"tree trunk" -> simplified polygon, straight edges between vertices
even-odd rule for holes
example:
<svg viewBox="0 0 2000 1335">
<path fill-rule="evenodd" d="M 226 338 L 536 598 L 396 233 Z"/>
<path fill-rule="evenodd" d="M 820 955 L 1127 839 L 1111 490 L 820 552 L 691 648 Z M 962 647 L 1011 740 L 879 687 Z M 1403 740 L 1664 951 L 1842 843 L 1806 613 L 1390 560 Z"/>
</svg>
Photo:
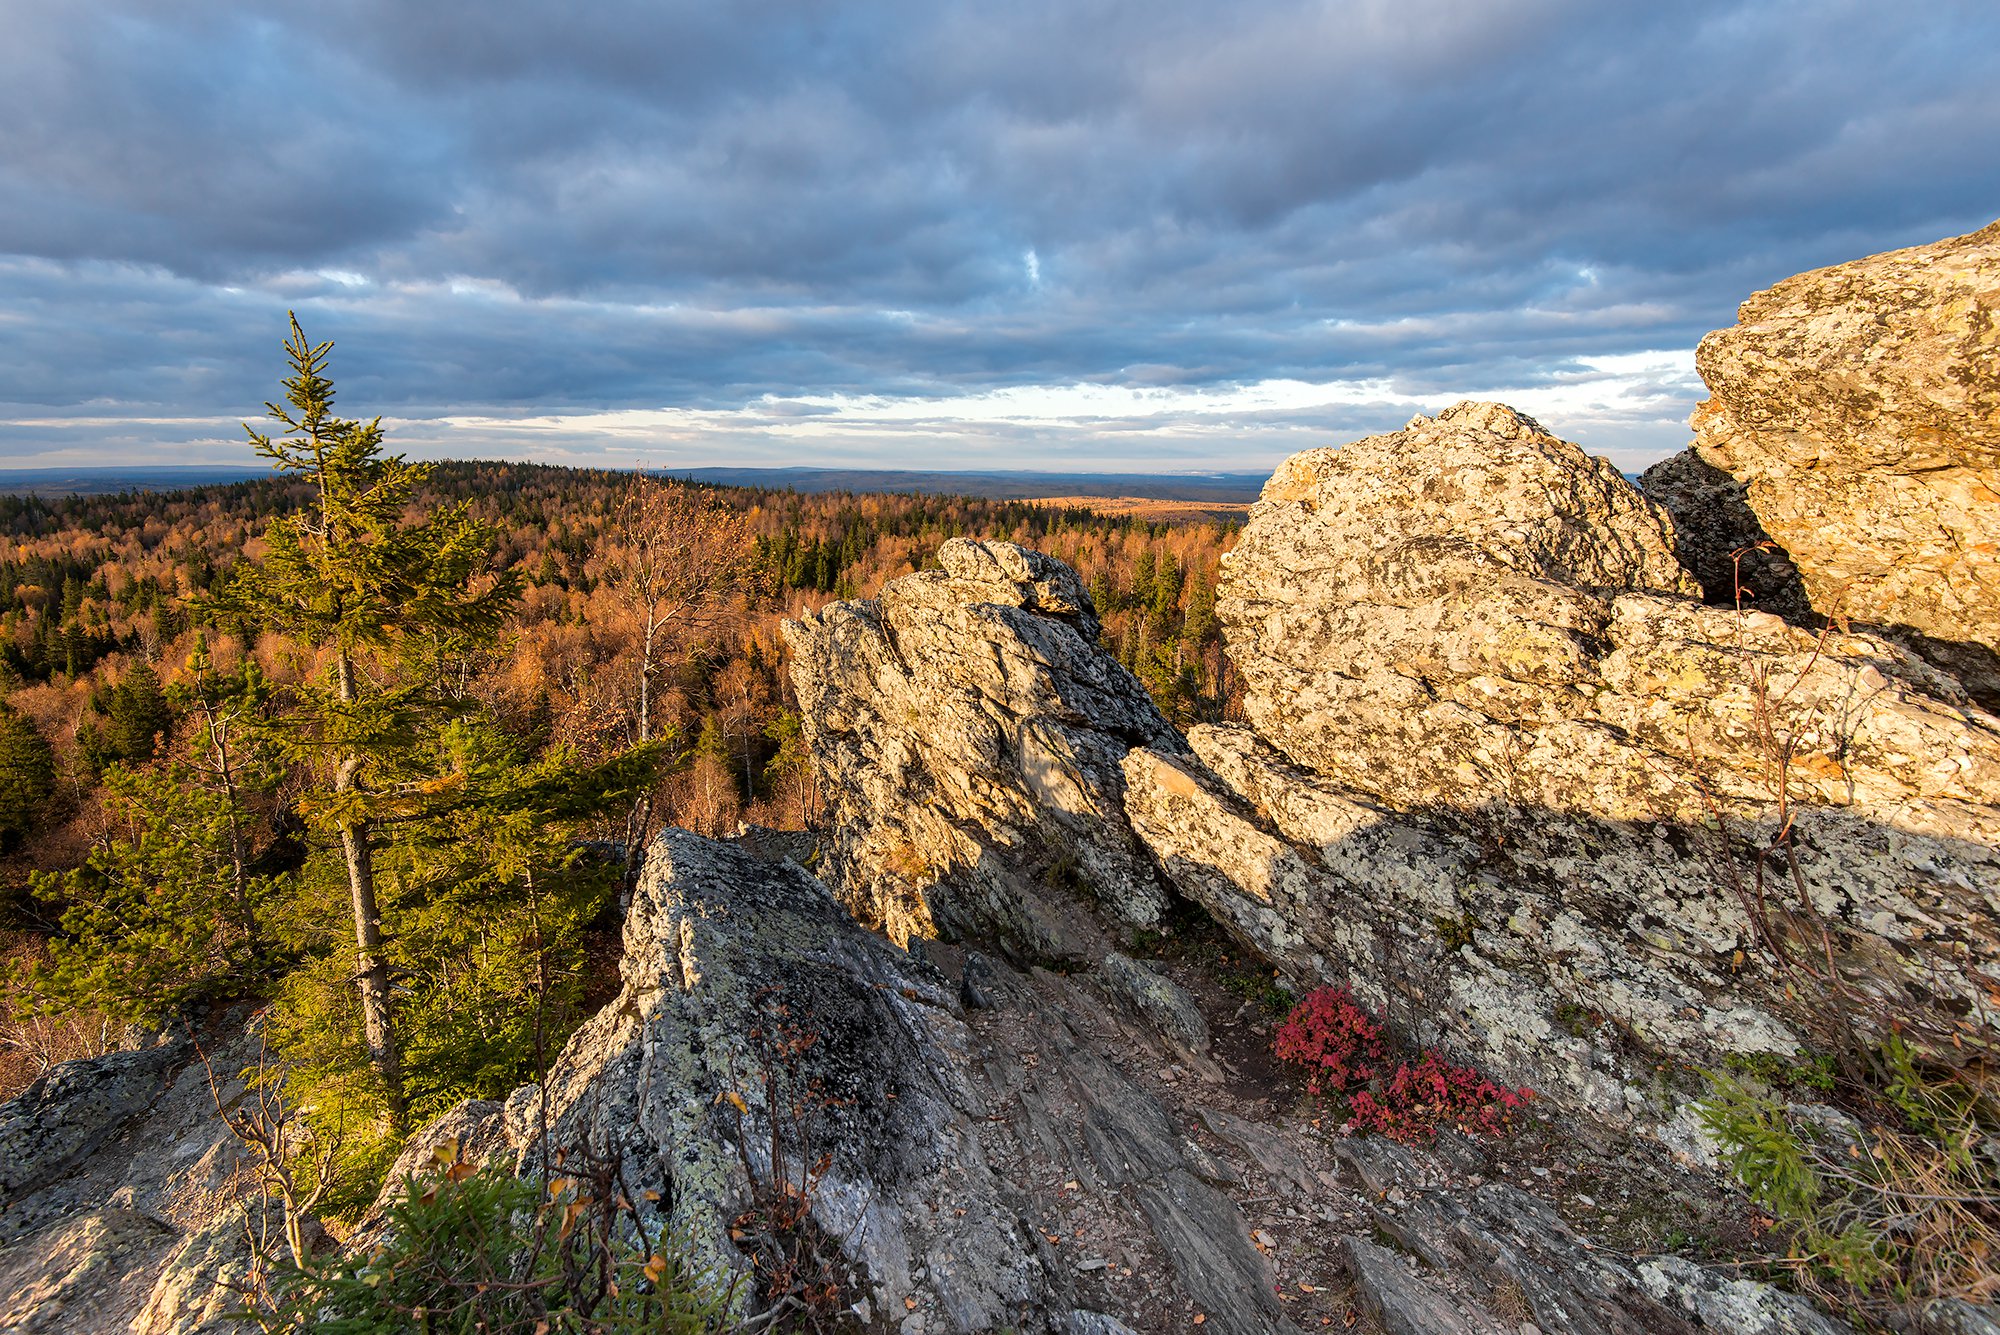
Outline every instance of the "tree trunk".
<svg viewBox="0 0 2000 1335">
<path fill-rule="evenodd" d="M 203 720 L 210 734 L 216 759 L 216 770 L 222 784 L 229 821 L 232 886 L 240 927 L 245 931 L 253 956 L 261 960 L 265 952 L 259 926 L 250 900 L 248 868 L 246 854 L 247 841 L 242 828 L 239 800 L 226 733 L 227 724 L 217 718 L 215 711 L 207 702 L 204 691 L 202 706 Z"/>
<path fill-rule="evenodd" d="M 342 825 L 341 836 L 350 885 L 357 947 L 356 983 L 360 993 L 369 1060 L 383 1087 L 391 1130 L 399 1134 L 408 1128 L 399 1051 L 394 1032 L 388 969 L 375 893 L 371 851 L 365 825 Z"/>
<path fill-rule="evenodd" d="M 364 821 L 344 821 L 339 829 L 350 887 L 357 951 L 356 982 L 360 995 L 369 1060 L 383 1088 L 390 1130 L 400 1135 L 408 1128 L 399 1049 L 394 1031 L 388 962 L 384 953 L 379 909 L 376 896 L 368 824 Z M 335 791 L 344 794 L 356 791 L 361 758 L 353 755 L 342 761 L 336 776 Z M 343 704 L 354 701 L 354 676 L 351 662 L 344 652 L 339 657 L 339 690 Z"/>
</svg>

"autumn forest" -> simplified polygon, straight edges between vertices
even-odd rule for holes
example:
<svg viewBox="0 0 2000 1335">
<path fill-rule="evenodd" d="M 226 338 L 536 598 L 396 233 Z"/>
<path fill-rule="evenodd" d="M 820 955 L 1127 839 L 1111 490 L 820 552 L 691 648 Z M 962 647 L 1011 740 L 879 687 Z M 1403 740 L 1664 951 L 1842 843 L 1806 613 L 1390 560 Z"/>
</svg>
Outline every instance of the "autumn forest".
<svg viewBox="0 0 2000 1335">
<path fill-rule="evenodd" d="M 366 1198 L 401 1127 L 467 1096 L 492 1097 L 531 1077 L 571 1026 L 616 989 L 615 899 L 633 854 L 662 823 L 710 834 L 812 828 L 821 810 L 788 683 L 781 621 L 933 564 L 938 544 L 958 535 L 1016 540 L 1071 562 L 1092 590 L 1107 644 L 1178 724 L 1233 717 L 1238 706 L 1214 611 L 1219 559 L 1235 534 L 1226 522 L 1157 522 L 1070 505 L 930 496 L 699 488 L 666 478 L 515 463 L 403 464 L 370 426 L 331 418 L 328 400 L 265 451 L 281 465 L 267 480 L 178 491 L 48 499 L 0 495 L 0 1041 L 0 1098 L 57 1061 L 115 1046 L 128 1027 L 182 1023 L 199 1002 L 266 1006 L 268 1041 L 345 1152 L 348 1197 Z M 351 458 L 315 453 L 312 432 L 343 430 Z M 355 925 L 372 913 L 378 934 L 357 975 Z M 363 613 L 357 592 L 374 580 L 379 608 Z"/>
</svg>

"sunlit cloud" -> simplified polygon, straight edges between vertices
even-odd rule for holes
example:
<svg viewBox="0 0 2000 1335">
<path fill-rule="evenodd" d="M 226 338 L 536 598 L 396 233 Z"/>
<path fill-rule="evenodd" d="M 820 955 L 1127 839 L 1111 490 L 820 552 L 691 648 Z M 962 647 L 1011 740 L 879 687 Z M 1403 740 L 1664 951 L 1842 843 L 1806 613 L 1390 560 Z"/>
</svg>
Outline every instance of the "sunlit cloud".
<svg viewBox="0 0 2000 1335">
<path fill-rule="evenodd" d="M 1701 390 L 1688 351 L 1752 292 L 1794 272 L 1983 226 L 2000 196 L 2000 12 L 1977 0 L 1939 0 L 1922 21 L 1861 0 L 1798 7 L 1720 0 L 1647 8 L 1568 0 L 1248 1 L 1224 10 L 1192 0 L 991 6 L 909 0 L 753 9 L 672 0 L 613 0 L 568 14 L 530 0 L 285 7 L 266 0 L 86 0 L 74 5 L 10 5 L 0 66 L 0 463 L 248 462 L 240 424 L 275 393 L 286 311 L 337 345 L 334 370 L 347 412 L 388 417 L 398 449 L 615 463 L 1255 470 L 1304 445 L 1338 443 L 1466 398 L 1500 398 L 1630 469 L 1680 448 Z"/>
</svg>

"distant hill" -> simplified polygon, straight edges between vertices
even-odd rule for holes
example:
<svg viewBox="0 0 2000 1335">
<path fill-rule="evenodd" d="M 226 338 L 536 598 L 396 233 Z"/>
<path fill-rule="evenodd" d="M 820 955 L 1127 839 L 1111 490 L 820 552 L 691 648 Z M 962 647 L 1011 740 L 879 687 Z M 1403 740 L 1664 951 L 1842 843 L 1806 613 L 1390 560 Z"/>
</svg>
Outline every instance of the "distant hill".
<svg viewBox="0 0 2000 1335">
<path fill-rule="evenodd" d="M 661 474 L 717 485 L 761 487 L 807 492 L 888 492 L 967 496 L 984 499 L 1123 498 L 1242 504 L 1255 500 L 1268 473 L 1071 473 L 1020 471 L 969 472 L 771 467 L 713 467 L 659 470 Z M 142 466 L 50 469 L 0 469 L 0 493 L 48 496 L 113 494 L 124 491 L 165 491 L 271 477 L 271 469 L 259 466 Z"/>
<path fill-rule="evenodd" d="M 1239 503 L 1254 502 L 1270 473 L 1068 473 L 1025 471 L 962 472 L 859 469 L 775 468 L 740 467 L 662 470 L 665 475 L 718 485 L 765 487 L 802 491 L 903 492 L 968 496 L 986 499 L 1044 499 L 1066 497 L 1134 498 Z"/>
<path fill-rule="evenodd" d="M 271 475 L 269 466 L 245 465 L 221 466 L 142 466 L 80 467 L 57 469 L 0 469 L 0 494 L 52 496 L 113 494 L 129 491 L 169 491 L 207 485 L 228 484 Z"/>
</svg>

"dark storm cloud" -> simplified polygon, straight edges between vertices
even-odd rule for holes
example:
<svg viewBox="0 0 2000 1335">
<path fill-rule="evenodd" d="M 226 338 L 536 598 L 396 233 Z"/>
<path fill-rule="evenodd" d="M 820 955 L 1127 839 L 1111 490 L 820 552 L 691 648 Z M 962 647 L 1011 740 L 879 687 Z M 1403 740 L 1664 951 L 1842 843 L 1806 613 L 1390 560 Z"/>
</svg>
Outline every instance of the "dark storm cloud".
<svg viewBox="0 0 2000 1335">
<path fill-rule="evenodd" d="M 349 405 L 397 415 L 423 448 L 589 456 L 647 449 L 815 461 L 829 448 L 900 465 L 902 450 L 1097 452 L 1106 461 L 1228 464 L 1383 425 L 1462 393 L 1511 391 L 1589 445 L 1634 456 L 1671 449 L 1698 389 L 1684 368 L 1632 355 L 1686 350 L 1751 291 L 1793 271 L 1977 227 L 2000 207 L 2000 18 L 1983 2 L 1610 5 L 1582 0 L 1244 0 L 1029 0 L 1011 5 L 763 0 L 742 4 L 280 3 L 0 2 L 0 456 L 230 452 L 228 425 L 268 395 L 285 307 L 342 345 L 336 368 Z M 1113 386 L 1176 395 L 1174 406 L 1045 421 L 1014 387 Z M 1327 387 L 1320 404 L 1273 409 L 1248 388 L 1289 380 Z M 944 405 L 921 430 L 889 402 Z M 626 409 L 668 409 L 664 419 L 591 417 Z"/>
</svg>

